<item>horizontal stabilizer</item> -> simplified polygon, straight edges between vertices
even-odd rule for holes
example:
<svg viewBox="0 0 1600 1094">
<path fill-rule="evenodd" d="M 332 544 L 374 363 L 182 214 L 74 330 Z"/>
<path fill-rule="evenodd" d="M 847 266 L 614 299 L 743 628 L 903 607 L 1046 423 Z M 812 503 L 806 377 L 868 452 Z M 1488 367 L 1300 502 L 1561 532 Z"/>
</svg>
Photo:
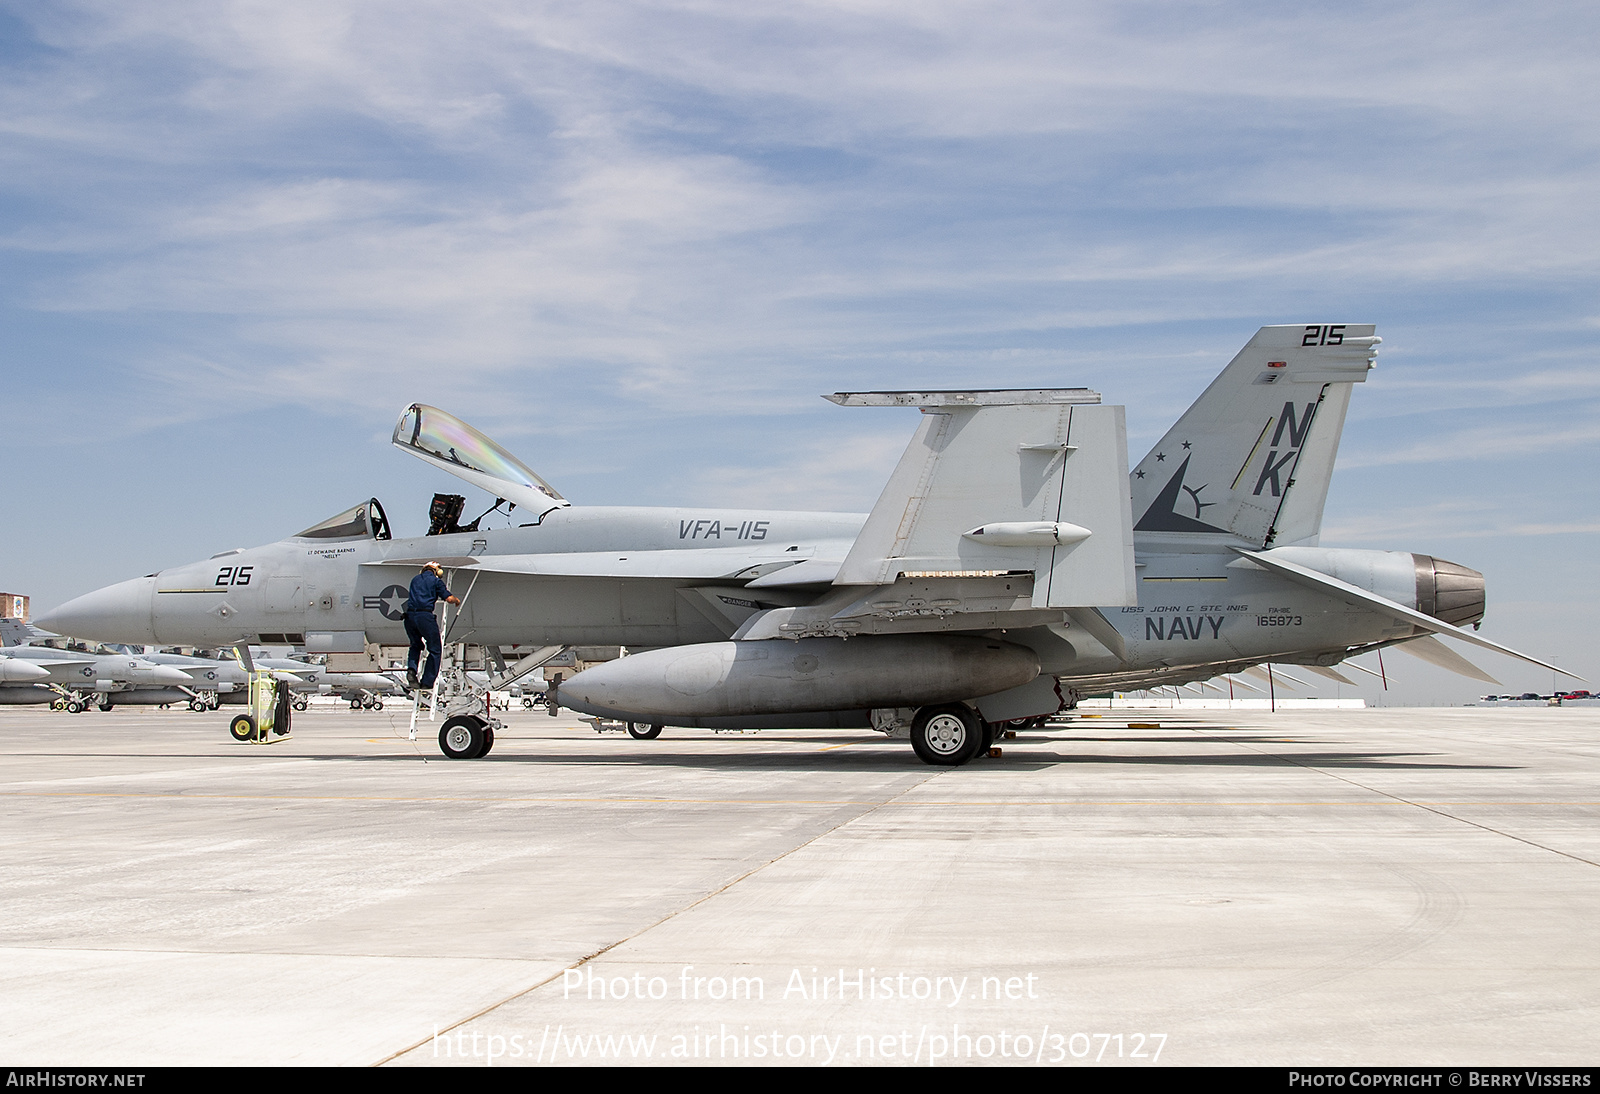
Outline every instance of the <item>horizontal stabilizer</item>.
<svg viewBox="0 0 1600 1094">
<path fill-rule="evenodd" d="M 1429 634 L 1397 645 L 1398 649 L 1431 664 L 1465 677 L 1498 686 L 1502 683 L 1488 674 Z"/>
<path fill-rule="evenodd" d="M 1093 405 L 1099 396 L 1079 390 L 1048 400 L 1049 393 L 966 392 L 872 394 L 923 400 L 889 405 L 923 405 L 923 420 L 834 579 L 835 584 L 886 586 L 903 577 L 959 577 L 1026 572 L 1033 573 L 1033 609 L 1136 604 L 1123 407 Z M 856 395 L 833 397 L 844 405 L 878 405 Z"/>
<path fill-rule="evenodd" d="M 1296 688 L 1304 688 L 1309 686 L 1309 682 L 1297 678 L 1284 671 L 1281 667 L 1269 669 L 1261 665 L 1255 665 L 1242 670 L 1244 674 L 1248 675 L 1272 685 L 1284 685 Z"/>
<path fill-rule="evenodd" d="M 1331 667 L 1312 665 L 1302 665 L 1301 667 L 1313 673 L 1346 685 L 1355 686 L 1355 682 Z"/>
<path fill-rule="evenodd" d="M 1253 562 L 1303 585 L 1332 594 L 1349 603 L 1370 607 L 1437 634 L 1445 635 L 1543 667 L 1575 679 L 1582 679 L 1573 673 L 1490 640 L 1338 579 L 1267 553 L 1259 553 L 1233 548 L 1240 554 Z"/>
</svg>

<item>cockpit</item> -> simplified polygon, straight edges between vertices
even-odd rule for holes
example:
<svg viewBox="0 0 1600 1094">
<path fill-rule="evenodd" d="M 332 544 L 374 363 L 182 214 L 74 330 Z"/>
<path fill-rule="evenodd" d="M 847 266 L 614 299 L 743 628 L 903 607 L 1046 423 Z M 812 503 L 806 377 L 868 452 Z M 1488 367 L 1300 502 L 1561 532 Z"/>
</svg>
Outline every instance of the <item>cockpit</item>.
<svg viewBox="0 0 1600 1094">
<path fill-rule="evenodd" d="M 382 507 L 376 498 L 371 498 L 296 534 L 296 538 L 331 539 L 368 538 L 379 540 L 388 540 L 392 537 L 389 523 Z"/>
</svg>

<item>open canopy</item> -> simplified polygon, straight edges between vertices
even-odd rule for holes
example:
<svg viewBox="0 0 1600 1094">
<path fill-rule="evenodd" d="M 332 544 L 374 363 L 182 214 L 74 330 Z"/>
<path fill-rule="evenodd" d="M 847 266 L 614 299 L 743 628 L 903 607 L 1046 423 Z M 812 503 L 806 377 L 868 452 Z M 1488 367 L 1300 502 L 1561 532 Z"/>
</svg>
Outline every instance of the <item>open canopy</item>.
<svg viewBox="0 0 1600 1094">
<path fill-rule="evenodd" d="M 497 497 L 506 499 L 536 519 L 553 509 L 570 504 L 549 484 L 500 445 L 462 420 L 440 409 L 422 404 L 412 404 L 400 415 L 392 439 L 394 445 Z"/>
</svg>

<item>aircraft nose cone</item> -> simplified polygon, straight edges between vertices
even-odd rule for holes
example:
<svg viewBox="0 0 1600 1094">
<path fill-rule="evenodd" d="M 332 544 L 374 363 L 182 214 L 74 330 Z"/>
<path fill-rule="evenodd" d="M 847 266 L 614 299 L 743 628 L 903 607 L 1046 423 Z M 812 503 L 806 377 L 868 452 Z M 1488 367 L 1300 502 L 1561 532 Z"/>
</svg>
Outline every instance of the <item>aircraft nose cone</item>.
<svg viewBox="0 0 1600 1094">
<path fill-rule="evenodd" d="M 0 657 L 0 682 L 13 683 L 32 682 L 49 678 L 48 670 L 28 662 L 9 657 Z"/>
<path fill-rule="evenodd" d="M 78 638 L 117 643 L 144 644 L 158 641 L 153 632 L 152 618 L 155 578 L 147 577 L 121 582 L 81 596 L 35 619 L 35 625 L 54 633 Z"/>
</svg>

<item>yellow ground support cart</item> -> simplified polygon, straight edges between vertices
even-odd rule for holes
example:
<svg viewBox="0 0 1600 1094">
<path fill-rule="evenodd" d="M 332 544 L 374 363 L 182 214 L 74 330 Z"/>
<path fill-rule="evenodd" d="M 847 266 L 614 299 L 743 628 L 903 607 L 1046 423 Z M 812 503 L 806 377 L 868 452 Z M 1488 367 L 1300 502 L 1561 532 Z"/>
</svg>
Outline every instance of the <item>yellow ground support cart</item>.
<svg viewBox="0 0 1600 1094">
<path fill-rule="evenodd" d="M 288 684 L 269 671 L 250 671 L 248 685 L 249 697 L 247 712 L 235 716 L 230 723 L 230 731 L 235 740 L 242 742 L 269 743 L 287 738 L 290 732 L 291 706 Z"/>
</svg>

